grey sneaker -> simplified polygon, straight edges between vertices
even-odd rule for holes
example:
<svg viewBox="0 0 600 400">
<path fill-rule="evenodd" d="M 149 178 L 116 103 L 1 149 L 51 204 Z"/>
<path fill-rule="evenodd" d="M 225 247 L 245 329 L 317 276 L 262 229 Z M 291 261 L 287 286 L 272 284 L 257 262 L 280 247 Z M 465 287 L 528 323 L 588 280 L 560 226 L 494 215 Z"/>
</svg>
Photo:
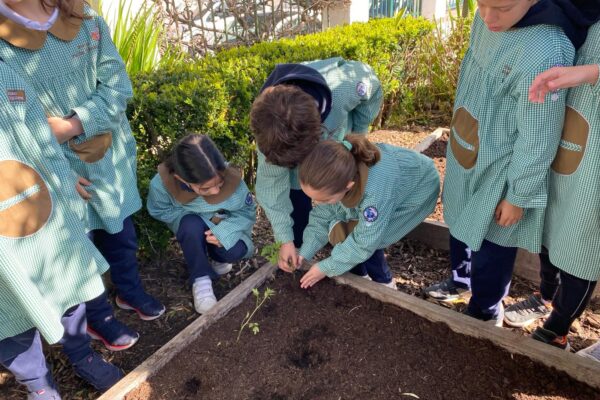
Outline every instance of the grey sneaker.
<svg viewBox="0 0 600 400">
<path fill-rule="evenodd" d="M 459 287 L 455 284 L 452 278 L 449 278 L 441 282 L 430 286 L 424 289 L 424 294 L 434 300 L 439 302 L 450 303 L 454 303 L 465 302 L 469 298 L 471 293 L 470 290 Z"/>
<path fill-rule="evenodd" d="M 596 343 L 592 345 L 577 352 L 576 354 L 593 360 L 599 362 L 600 362 L 600 341 L 597 341 Z"/>
<path fill-rule="evenodd" d="M 523 301 L 513 304 L 506 309 L 505 314 L 504 321 L 508 326 L 521 328 L 529 325 L 541 318 L 548 317 L 552 311 L 552 307 L 545 304 L 541 297 L 540 293 L 536 292 Z"/>
</svg>

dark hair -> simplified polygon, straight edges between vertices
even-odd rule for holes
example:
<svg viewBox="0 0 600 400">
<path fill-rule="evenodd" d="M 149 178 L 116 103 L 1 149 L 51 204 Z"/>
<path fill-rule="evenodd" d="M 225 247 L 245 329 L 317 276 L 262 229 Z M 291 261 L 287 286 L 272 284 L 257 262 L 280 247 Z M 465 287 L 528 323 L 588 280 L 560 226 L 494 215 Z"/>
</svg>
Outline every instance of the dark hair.
<svg viewBox="0 0 600 400">
<path fill-rule="evenodd" d="M 55 7 L 59 8 L 59 11 L 64 15 L 81 19 L 85 19 L 85 16 L 74 11 L 76 0 L 40 0 L 43 8 L 47 11 L 54 9 Z M 83 2 L 87 4 L 87 0 Z"/>
<path fill-rule="evenodd" d="M 175 146 L 170 156 L 165 160 L 165 164 L 170 173 L 175 173 L 186 182 L 196 184 L 201 184 L 223 173 L 227 166 L 223 156 L 214 143 L 208 136 L 200 134 L 189 134 L 181 139 Z"/>
<path fill-rule="evenodd" d="M 300 166 L 299 173 L 300 182 L 316 190 L 322 190 L 330 194 L 335 194 L 344 191 L 348 182 L 356 179 L 358 172 L 358 164 L 363 163 L 370 167 L 380 160 L 380 150 L 363 135 L 353 134 L 344 137 L 352 146 L 349 151 L 344 144 L 331 140 L 323 141 L 317 144 L 313 150 L 304 160 Z"/>
<path fill-rule="evenodd" d="M 296 167 L 320 140 L 322 134 L 321 117 L 314 98 L 296 86 L 282 84 L 267 88 L 255 99 L 250 112 L 250 123 L 258 148 L 265 156 L 267 161 L 273 164 L 290 168 Z"/>
</svg>

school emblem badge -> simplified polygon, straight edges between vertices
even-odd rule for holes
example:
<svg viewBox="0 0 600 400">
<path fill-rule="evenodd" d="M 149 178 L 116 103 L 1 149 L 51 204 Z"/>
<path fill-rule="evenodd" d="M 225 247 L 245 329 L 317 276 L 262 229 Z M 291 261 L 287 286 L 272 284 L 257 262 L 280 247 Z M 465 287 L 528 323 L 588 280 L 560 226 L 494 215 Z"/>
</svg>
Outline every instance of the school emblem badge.
<svg viewBox="0 0 600 400">
<path fill-rule="evenodd" d="M 363 82 L 358 82 L 356 86 L 356 91 L 359 96 L 362 97 L 366 96 L 368 91 L 367 85 Z"/>
<path fill-rule="evenodd" d="M 100 39 L 100 33 L 98 29 L 95 30 L 91 32 L 91 36 L 92 40 L 97 41 L 101 40 Z"/>
<path fill-rule="evenodd" d="M 249 192 L 246 197 L 245 202 L 245 204 L 249 206 L 253 204 L 254 200 L 253 199 L 252 193 Z"/>
<path fill-rule="evenodd" d="M 363 216 L 368 225 L 369 224 L 370 224 L 376 220 L 377 220 L 378 216 L 378 211 L 375 206 L 370 206 L 366 208 L 365 208 L 363 212 Z"/>
</svg>

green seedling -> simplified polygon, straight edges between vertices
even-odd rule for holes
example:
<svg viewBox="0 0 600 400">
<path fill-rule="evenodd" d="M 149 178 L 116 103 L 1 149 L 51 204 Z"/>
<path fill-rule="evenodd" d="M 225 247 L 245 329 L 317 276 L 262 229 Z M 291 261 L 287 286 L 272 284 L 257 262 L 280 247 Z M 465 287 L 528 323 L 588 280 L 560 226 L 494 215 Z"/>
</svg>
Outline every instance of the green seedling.
<svg viewBox="0 0 600 400">
<path fill-rule="evenodd" d="M 272 265 L 278 265 L 279 254 L 282 243 L 280 242 L 274 242 L 274 243 L 266 245 L 261 249 L 261 256 L 265 257 Z M 297 268 L 288 262 L 288 266 L 292 270 L 292 274 Z"/>
<path fill-rule="evenodd" d="M 237 341 L 239 341 L 243 329 L 247 327 L 251 330 L 254 335 L 258 334 L 260 330 L 259 323 L 251 321 L 255 314 L 264 304 L 270 298 L 275 295 L 275 291 L 273 289 L 267 288 L 261 293 L 258 288 L 253 288 L 252 293 L 255 298 L 255 307 L 252 312 L 248 312 L 243 320 L 237 337 Z"/>
</svg>

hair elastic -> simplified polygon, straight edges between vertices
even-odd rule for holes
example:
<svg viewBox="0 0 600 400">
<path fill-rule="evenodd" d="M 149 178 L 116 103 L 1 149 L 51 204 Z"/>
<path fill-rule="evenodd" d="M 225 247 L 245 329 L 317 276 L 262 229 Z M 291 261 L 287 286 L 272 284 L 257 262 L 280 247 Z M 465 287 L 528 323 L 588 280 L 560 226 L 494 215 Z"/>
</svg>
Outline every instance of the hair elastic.
<svg viewBox="0 0 600 400">
<path fill-rule="evenodd" d="M 341 144 L 345 146 L 348 151 L 351 151 L 353 146 L 352 145 L 350 142 L 344 139 L 344 140 L 341 141 Z"/>
</svg>

